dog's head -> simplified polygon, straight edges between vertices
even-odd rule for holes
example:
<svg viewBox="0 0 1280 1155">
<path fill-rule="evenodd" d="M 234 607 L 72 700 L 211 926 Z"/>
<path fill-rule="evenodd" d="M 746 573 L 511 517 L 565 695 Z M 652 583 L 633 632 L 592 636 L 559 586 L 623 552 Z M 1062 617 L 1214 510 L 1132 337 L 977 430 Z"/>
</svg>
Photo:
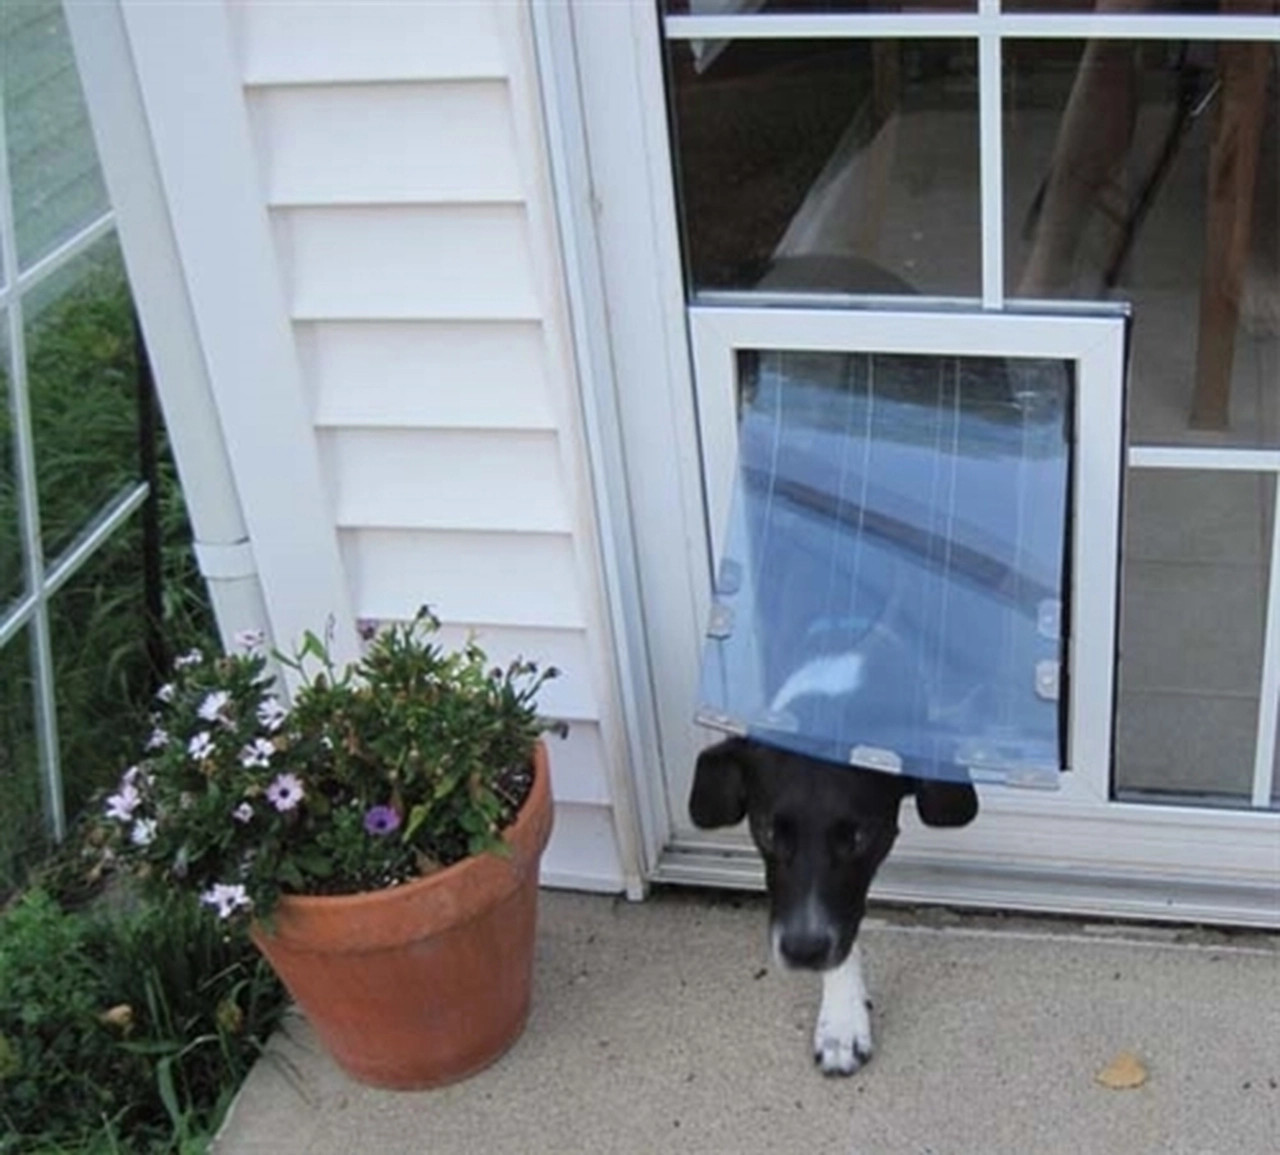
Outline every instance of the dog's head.
<svg viewBox="0 0 1280 1155">
<path fill-rule="evenodd" d="M 978 798 L 970 785 L 917 780 L 835 765 L 735 737 L 703 751 L 697 763 L 690 803 L 690 816 L 699 828 L 728 827 L 747 817 L 753 839 L 764 860 L 771 905 L 771 936 L 775 952 L 787 966 L 824 970 L 840 965 L 849 953 L 864 914 L 869 885 L 897 837 L 899 805 L 905 795 L 914 793 L 921 818 L 929 826 L 966 825 L 977 814 Z"/>
</svg>

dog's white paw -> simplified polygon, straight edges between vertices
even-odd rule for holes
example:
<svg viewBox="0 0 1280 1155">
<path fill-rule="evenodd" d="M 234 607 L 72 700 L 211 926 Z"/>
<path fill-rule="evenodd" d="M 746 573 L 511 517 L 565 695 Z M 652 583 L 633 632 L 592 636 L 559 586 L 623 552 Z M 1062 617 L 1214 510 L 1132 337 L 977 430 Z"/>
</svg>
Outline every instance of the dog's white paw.
<svg viewBox="0 0 1280 1155">
<path fill-rule="evenodd" d="M 869 1017 L 863 1007 L 861 1015 L 820 1016 L 814 1034 L 814 1059 L 824 1075 L 853 1075 L 872 1058 L 873 1048 Z"/>
<path fill-rule="evenodd" d="M 823 974 L 823 995 L 814 1036 L 814 1059 L 825 1075 L 851 1075 L 868 1062 L 873 1052 L 868 1000 L 861 969 L 861 951 L 855 942 L 843 964 Z"/>
</svg>

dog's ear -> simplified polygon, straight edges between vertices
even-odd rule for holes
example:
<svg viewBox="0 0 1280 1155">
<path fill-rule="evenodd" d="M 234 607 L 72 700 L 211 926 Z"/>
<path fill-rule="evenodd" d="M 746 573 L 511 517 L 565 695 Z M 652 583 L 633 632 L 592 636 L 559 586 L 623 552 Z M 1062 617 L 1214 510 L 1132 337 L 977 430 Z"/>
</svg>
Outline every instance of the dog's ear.
<svg viewBox="0 0 1280 1155">
<path fill-rule="evenodd" d="M 689 805 L 690 815 L 695 825 L 704 829 L 733 825 L 745 818 L 747 803 L 747 742 L 735 736 L 703 751 L 697 760 Z"/>
<path fill-rule="evenodd" d="M 934 827 L 957 827 L 967 825 L 976 817 L 979 807 L 978 797 L 972 785 L 964 783 L 917 779 L 914 788 L 917 810 L 920 818 L 926 825 Z"/>
</svg>

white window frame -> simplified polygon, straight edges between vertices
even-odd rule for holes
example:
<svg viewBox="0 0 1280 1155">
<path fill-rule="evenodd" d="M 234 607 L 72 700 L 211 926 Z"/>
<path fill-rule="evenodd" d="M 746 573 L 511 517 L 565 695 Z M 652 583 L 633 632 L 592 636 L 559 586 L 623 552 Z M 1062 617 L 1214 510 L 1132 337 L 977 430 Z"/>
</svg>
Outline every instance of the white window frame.
<svg viewBox="0 0 1280 1155">
<path fill-rule="evenodd" d="M 1073 445 L 1071 639 L 1067 740 L 1068 771 L 1059 780 L 1063 798 L 1077 803 L 1108 801 L 1113 711 L 1124 368 L 1126 337 L 1124 316 L 1049 316 L 1025 314 L 847 310 L 694 306 L 688 309 L 708 511 L 709 551 L 688 557 L 689 566 L 708 565 L 708 584 L 719 566 L 719 551 L 728 525 L 737 454 L 737 353 L 748 350 L 815 351 L 986 357 L 1039 357 L 1071 362 L 1075 368 Z"/>
</svg>

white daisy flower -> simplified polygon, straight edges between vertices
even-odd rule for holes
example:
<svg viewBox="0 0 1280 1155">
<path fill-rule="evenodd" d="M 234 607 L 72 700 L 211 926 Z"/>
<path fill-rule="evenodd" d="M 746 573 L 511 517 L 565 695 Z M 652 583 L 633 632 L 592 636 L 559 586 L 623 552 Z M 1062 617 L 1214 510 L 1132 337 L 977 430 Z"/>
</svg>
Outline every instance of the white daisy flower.
<svg viewBox="0 0 1280 1155">
<path fill-rule="evenodd" d="M 304 796 L 303 783 L 294 773 L 284 773 L 277 776 L 267 788 L 266 795 L 269 802 L 280 812 L 286 812 L 295 808 Z"/>
<path fill-rule="evenodd" d="M 209 731 L 203 731 L 194 736 L 188 744 L 188 751 L 192 758 L 201 761 L 208 757 L 213 752 L 213 742 Z"/>
<path fill-rule="evenodd" d="M 197 711 L 200 718 L 211 722 L 220 719 L 230 702 L 230 695 L 227 691 L 219 690 L 208 694 L 201 703 Z"/>
<path fill-rule="evenodd" d="M 159 688 L 156 693 L 156 697 L 161 701 L 165 703 L 169 703 L 173 700 L 175 693 L 175 686 L 171 683 L 166 683 Z"/>
<path fill-rule="evenodd" d="M 124 822 L 131 820 L 134 811 L 141 802 L 141 797 L 133 784 L 125 783 L 121 788 L 119 792 L 107 798 L 105 812 L 108 817 Z"/>
<path fill-rule="evenodd" d="M 257 629 L 245 629 L 237 632 L 234 636 L 235 643 L 246 651 L 251 651 L 264 645 L 265 637 L 264 631 Z"/>
<path fill-rule="evenodd" d="M 251 907 L 251 903 L 248 897 L 244 886 L 239 884 L 215 884 L 200 895 L 201 902 L 216 908 L 219 918 L 226 919 L 238 909 Z"/>
<path fill-rule="evenodd" d="M 241 751 L 240 758 L 242 765 L 247 768 L 260 767 L 265 767 L 269 765 L 270 758 L 275 751 L 274 743 L 259 737 L 251 744 L 247 746 Z"/>
<path fill-rule="evenodd" d="M 174 666 L 180 669 L 199 664 L 203 660 L 203 656 L 201 652 L 197 647 L 175 659 Z"/>
<path fill-rule="evenodd" d="M 169 734 L 161 727 L 156 727 L 153 731 L 148 740 L 145 748 L 148 750 L 155 750 L 162 749 L 168 745 L 169 741 Z"/>
<path fill-rule="evenodd" d="M 252 805 L 246 800 L 241 802 L 232 812 L 232 816 L 237 822 L 244 823 L 248 823 L 252 818 L 254 813 Z"/>
<path fill-rule="evenodd" d="M 157 829 L 157 823 L 155 819 L 142 818 L 135 823 L 131 832 L 130 839 L 133 844 L 139 846 L 147 846 L 154 840 Z"/>
<path fill-rule="evenodd" d="M 279 729 L 287 717 L 287 711 L 276 697 L 266 697 L 259 706 L 257 712 L 257 717 L 259 721 L 268 731 L 273 733 Z"/>
</svg>

